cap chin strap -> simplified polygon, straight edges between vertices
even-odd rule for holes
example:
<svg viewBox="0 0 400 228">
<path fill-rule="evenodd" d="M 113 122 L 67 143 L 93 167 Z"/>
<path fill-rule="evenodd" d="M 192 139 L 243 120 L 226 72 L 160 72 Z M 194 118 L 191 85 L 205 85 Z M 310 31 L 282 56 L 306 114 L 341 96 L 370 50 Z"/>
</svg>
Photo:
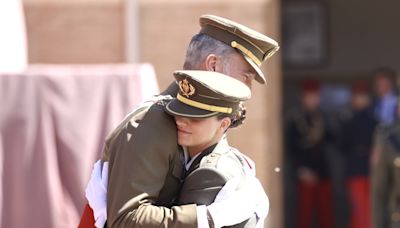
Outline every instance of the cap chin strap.
<svg viewBox="0 0 400 228">
<path fill-rule="evenodd" d="M 181 102 L 190 106 L 205 110 L 213 112 L 229 113 L 228 114 L 232 113 L 232 108 L 226 107 L 217 106 L 206 104 L 200 102 L 194 101 L 184 97 L 178 93 L 177 96 L 177 100 L 179 100 Z"/>
</svg>

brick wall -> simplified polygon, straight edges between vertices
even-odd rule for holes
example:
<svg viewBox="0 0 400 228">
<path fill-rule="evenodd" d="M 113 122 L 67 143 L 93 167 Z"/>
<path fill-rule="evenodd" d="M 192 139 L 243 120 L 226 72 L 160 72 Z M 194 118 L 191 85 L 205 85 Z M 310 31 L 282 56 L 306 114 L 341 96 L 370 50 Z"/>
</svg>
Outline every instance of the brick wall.
<svg viewBox="0 0 400 228">
<path fill-rule="evenodd" d="M 27 0 L 24 2 L 26 15 L 30 63 L 96 63 L 123 62 L 125 58 L 125 5 L 123 0 L 99 0 L 95 1 L 79 0 L 67 1 L 45 0 Z M 214 14 L 233 19 L 269 35 L 273 38 L 279 40 L 279 0 L 250 0 L 246 1 L 224 0 L 209 2 L 197 0 L 190 1 L 178 0 L 143 0 L 138 3 L 139 11 L 139 33 L 140 47 L 139 54 L 141 62 L 149 62 L 154 64 L 161 89 L 173 80 L 172 71 L 182 68 L 186 48 L 192 36 L 199 30 L 198 17 L 203 14 Z M 282 173 L 277 173 L 273 170 L 281 165 L 281 72 L 280 53 L 268 61 L 265 71 L 267 75 L 267 86 L 255 84 L 253 90 L 253 98 L 247 104 L 249 113 L 245 124 L 240 129 L 232 130 L 229 134 L 230 142 L 252 158 L 256 162 L 258 175 L 269 195 L 271 206 L 268 221 L 269 227 L 277 228 L 282 227 L 282 188 L 281 184 Z"/>
</svg>

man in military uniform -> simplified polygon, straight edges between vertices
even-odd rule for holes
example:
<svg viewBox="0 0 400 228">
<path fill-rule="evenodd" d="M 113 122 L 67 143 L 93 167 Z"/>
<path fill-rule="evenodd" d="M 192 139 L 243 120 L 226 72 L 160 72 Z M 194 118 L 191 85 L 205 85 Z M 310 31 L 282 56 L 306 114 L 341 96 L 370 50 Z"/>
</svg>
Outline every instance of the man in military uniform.
<svg viewBox="0 0 400 228">
<path fill-rule="evenodd" d="M 375 94 L 376 94 L 374 107 L 374 111 L 375 117 L 380 124 L 385 125 L 389 125 L 393 124 L 394 120 L 396 119 L 396 115 L 397 97 L 395 89 L 393 85 L 395 84 L 396 73 L 393 69 L 386 67 L 381 67 L 374 70 L 372 74 L 374 82 L 375 88 Z"/>
<path fill-rule="evenodd" d="M 351 111 L 344 113 L 342 120 L 342 127 L 340 136 L 341 140 L 341 150 L 344 154 L 346 169 L 346 179 L 347 191 L 349 196 L 351 213 L 350 222 L 350 228 L 367 228 L 371 227 L 370 204 L 370 180 L 369 178 L 370 156 L 372 149 L 372 139 L 377 123 L 374 117 L 368 92 L 368 84 L 364 81 L 358 81 L 352 86 L 351 103 Z"/>
<path fill-rule="evenodd" d="M 156 227 L 197 227 L 199 221 L 203 221 L 206 216 L 204 210 L 200 210 L 195 204 L 179 206 L 174 206 L 181 187 L 181 179 L 183 175 L 183 165 L 177 144 L 176 126 L 172 118 L 164 113 L 164 99 L 160 98 L 155 102 L 149 102 L 141 106 L 132 113 L 128 115 L 106 140 L 104 161 L 109 161 L 109 178 L 107 192 L 107 226 L 112 227 L 133 227 L 137 226 Z M 206 15 L 199 18 L 202 29 L 199 34 L 193 37 L 187 52 L 184 68 L 222 72 L 243 82 L 250 87 L 254 78 L 261 83 L 265 83 L 265 78 L 260 69 L 261 63 L 277 51 L 278 45 L 275 41 L 235 22 L 215 16 Z M 103 202 L 98 202 L 88 196 L 89 204 L 94 210 L 94 215 L 96 222 L 104 219 Z M 173 82 L 170 87 L 162 94 L 176 96 L 177 85 Z"/>
<path fill-rule="evenodd" d="M 317 227 L 324 228 L 328 228 L 333 226 L 332 209 L 332 186 L 329 175 L 329 165 L 325 148 L 328 139 L 327 122 L 325 116 L 319 108 L 320 97 L 319 92 L 319 83 L 313 80 L 309 80 L 302 83 L 302 109 L 295 114 L 289 122 L 286 131 L 287 136 L 286 140 L 287 148 L 287 159 L 293 163 L 296 181 L 298 206 L 297 204 L 297 225 L 301 228 L 311 228 L 314 220 L 313 214 L 317 214 Z"/>
<path fill-rule="evenodd" d="M 373 228 L 400 228 L 400 120 L 400 106 L 398 103 L 396 120 L 393 125 L 387 126 L 380 126 L 377 131 L 374 148 L 377 150 L 379 155 L 376 159 L 376 163 L 372 163 L 372 220 Z"/>
</svg>

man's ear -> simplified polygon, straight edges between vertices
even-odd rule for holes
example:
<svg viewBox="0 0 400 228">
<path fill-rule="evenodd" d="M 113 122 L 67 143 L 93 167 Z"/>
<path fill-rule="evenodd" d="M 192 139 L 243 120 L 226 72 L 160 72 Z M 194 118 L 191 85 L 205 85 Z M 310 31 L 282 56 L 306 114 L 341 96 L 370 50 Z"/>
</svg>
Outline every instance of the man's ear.
<svg viewBox="0 0 400 228">
<path fill-rule="evenodd" d="M 205 67 L 207 71 L 217 71 L 218 63 L 218 57 L 216 55 L 212 54 L 211 54 L 207 56 L 205 62 Z"/>
</svg>

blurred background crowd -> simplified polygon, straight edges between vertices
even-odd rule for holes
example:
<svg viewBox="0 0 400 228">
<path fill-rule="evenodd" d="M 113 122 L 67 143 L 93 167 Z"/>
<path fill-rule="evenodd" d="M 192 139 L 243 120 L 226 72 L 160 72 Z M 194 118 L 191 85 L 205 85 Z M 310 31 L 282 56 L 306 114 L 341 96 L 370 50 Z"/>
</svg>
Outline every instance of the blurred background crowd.
<svg viewBox="0 0 400 228">
<path fill-rule="evenodd" d="M 173 78 L 171 72 L 181 69 L 186 47 L 192 36 L 199 31 L 198 17 L 204 14 L 213 14 L 232 19 L 266 34 L 280 43 L 281 51 L 266 63 L 267 86 L 254 85 L 251 100 L 246 103 L 248 113 L 246 123 L 238 130 L 229 133 L 230 143 L 252 158 L 257 164 L 257 174 L 270 198 L 270 212 L 265 226 L 273 228 L 347 228 L 400 228 L 400 124 L 398 102 L 400 33 L 396 24 L 400 19 L 400 0 L 218 0 L 214 1 L 152 0 L 10 0 L 0 2 L 0 150 L 0 227 L 76 227 L 85 202 L 84 191 L 93 164 L 101 153 L 105 137 L 134 106 L 166 87 Z"/>
<path fill-rule="evenodd" d="M 321 83 L 316 79 L 308 79 L 297 83 L 297 90 L 288 95 L 295 104 L 289 106 L 284 120 L 285 132 L 284 142 L 285 148 L 284 160 L 285 174 L 285 200 L 286 218 L 296 218 L 292 220 L 287 219 L 287 227 L 348 227 L 352 228 L 387 227 L 398 227 L 400 223 L 399 216 L 399 199 L 398 179 L 400 152 L 400 132 L 398 128 L 400 119 L 400 108 L 398 104 L 397 77 L 395 70 L 387 67 L 381 67 L 371 71 L 370 75 L 364 79 L 357 79 L 350 84 L 337 84 Z"/>
</svg>

